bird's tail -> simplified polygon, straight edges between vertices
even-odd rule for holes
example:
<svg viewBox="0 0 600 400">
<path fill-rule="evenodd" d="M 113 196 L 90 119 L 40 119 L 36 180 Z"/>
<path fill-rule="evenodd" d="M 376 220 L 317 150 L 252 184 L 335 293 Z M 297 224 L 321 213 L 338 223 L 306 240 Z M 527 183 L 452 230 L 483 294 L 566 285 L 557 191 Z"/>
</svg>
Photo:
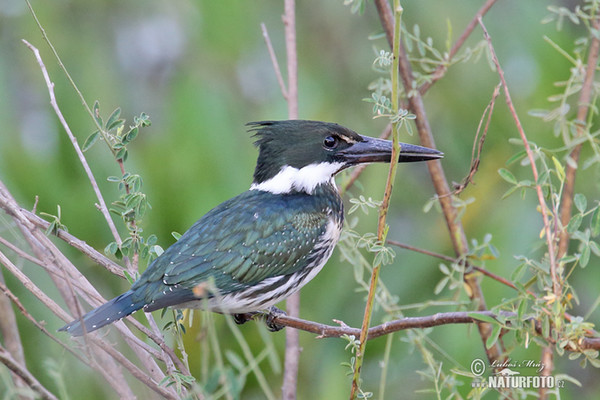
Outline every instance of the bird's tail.
<svg viewBox="0 0 600 400">
<path fill-rule="evenodd" d="M 74 336 L 81 336 L 84 332 L 82 322 L 85 326 L 85 331 L 89 333 L 123 318 L 144 307 L 144 301 L 134 301 L 133 297 L 134 292 L 130 290 L 111 300 L 86 314 L 80 319 L 78 319 L 59 329 L 59 331 L 65 331 Z"/>
</svg>

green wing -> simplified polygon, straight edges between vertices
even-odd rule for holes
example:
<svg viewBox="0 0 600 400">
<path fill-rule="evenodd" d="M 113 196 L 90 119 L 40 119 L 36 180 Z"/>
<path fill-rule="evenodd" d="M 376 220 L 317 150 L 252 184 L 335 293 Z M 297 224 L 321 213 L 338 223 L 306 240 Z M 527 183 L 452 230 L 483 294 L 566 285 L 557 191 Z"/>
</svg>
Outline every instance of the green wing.
<svg viewBox="0 0 600 400">
<path fill-rule="evenodd" d="M 229 293 L 257 283 L 271 277 L 291 274 L 300 270 L 307 265 L 310 252 L 326 230 L 337 204 L 327 202 L 323 207 L 317 207 L 313 198 L 302 194 L 281 196 L 259 191 L 248 191 L 216 207 L 198 221 L 173 245 L 154 261 L 133 286 L 133 290 L 144 291 L 146 300 L 155 300 L 168 289 L 175 298 L 177 293 L 184 297 L 190 295 L 190 290 L 205 282 L 212 281 L 221 294 Z"/>
</svg>

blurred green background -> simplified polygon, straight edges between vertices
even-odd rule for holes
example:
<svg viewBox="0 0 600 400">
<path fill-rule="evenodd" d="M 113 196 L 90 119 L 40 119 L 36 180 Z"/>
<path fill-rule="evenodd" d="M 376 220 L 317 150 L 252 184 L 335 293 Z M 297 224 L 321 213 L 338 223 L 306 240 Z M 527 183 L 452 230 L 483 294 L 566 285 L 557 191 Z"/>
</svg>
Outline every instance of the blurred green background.
<svg viewBox="0 0 600 400">
<path fill-rule="evenodd" d="M 152 207 L 143 224 L 144 234 L 155 233 L 164 248 L 173 242 L 171 231 L 182 232 L 213 206 L 249 188 L 257 152 L 243 124 L 250 121 L 287 118 L 287 113 L 260 30 L 260 23 L 265 22 L 285 76 L 282 3 L 275 1 L 85 1 L 55 0 L 31 3 L 60 56 L 90 105 L 96 99 L 105 118 L 118 106 L 130 124 L 134 116 L 146 111 L 152 121 L 130 148 L 127 170 L 141 175 Z M 95 127 L 59 68 L 22 0 L 0 1 L 0 178 L 24 208 L 31 208 L 39 195 L 38 211 L 56 214 L 57 204 L 62 208 L 62 220 L 70 232 L 101 251 L 112 238 L 95 204 L 95 197 L 71 145 L 49 105 L 47 89 L 33 55 L 20 41 L 26 39 L 39 48 L 55 84 L 58 103 L 81 144 Z M 363 15 L 353 15 L 341 0 L 297 3 L 297 27 L 299 70 L 299 113 L 301 118 L 334 121 L 367 135 L 378 136 L 387 123 L 382 119 L 372 119 L 372 105 L 361 100 L 370 96 L 368 84 L 380 76 L 372 68 L 376 49 L 388 49 L 385 40 L 368 38 L 382 32 L 374 5 L 368 2 Z M 529 109 L 549 107 L 546 97 L 559 91 L 552 83 L 568 78 L 570 64 L 542 39 L 545 34 L 568 50 L 584 29 L 566 23 L 560 32 L 554 24 L 541 24 L 549 3 L 571 7 L 577 2 L 499 1 L 485 19 L 529 140 L 550 148 L 560 144 L 549 125 L 527 115 Z M 536 255 L 531 249 L 539 239 L 541 221 L 532 192 L 523 199 L 516 195 L 500 200 L 508 186 L 496 173 L 520 147 L 507 142 L 518 135 L 502 97 L 498 99 L 475 182 L 460 197 L 476 199 L 462 218 L 468 237 L 480 240 L 489 232 L 501 257 L 486 264 L 486 268 L 507 278 L 518 264 L 514 254 Z M 458 63 L 425 95 L 425 104 L 438 148 L 445 152 L 443 164 L 449 181 L 460 182 L 468 172 L 475 131 L 498 79 L 483 56 L 478 62 Z M 453 252 L 442 216 L 434 210 L 424 214 L 423 205 L 434 195 L 425 165 L 401 165 L 389 217 L 389 238 L 452 256 Z M 363 316 L 364 294 L 356 292 L 351 266 L 341 261 L 337 251 L 325 269 L 302 292 L 302 318 L 328 323 L 334 318 L 359 327 Z M 341 364 L 351 358 L 342 340 L 316 339 L 312 334 L 300 333 L 302 351 L 299 398 L 346 398 L 351 382 Z M 115 396 L 90 369 L 83 367 L 18 315 L 30 370 L 51 390 L 56 388 L 44 361 L 55 359 L 73 398 L 101 399 Z M 432 36 L 436 47 L 444 49 L 450 24 L 453 43 L 483 1 L 404 0 L 404 21 L 409 28 L 418 23 L 422 36 Z M 441 277 L 437 259 L 398 249 L 396 262 L 383 270 L 382 278 L 404 305 L 448 298 L 448 291 L 435 296 L 432 291 Z M 485 357 L 478 333 L 472 326 L 453 325 L 436 328 L 429 336 L 448 356 L 437 355 L 447 368 L 468 369 L 472 359 Z M 431 386 L 414 371 L 425 368 L 420 355 L 402 340 L 406 333 L 395 334 L 386 398 L 397 398 Z M 557 370 L 575 376 L 583 387 L 568 383 L 560 398 L 594 398 L 600 390 L 599 371 L 565 359 L 557 359 Z M 65 245 L 65 252 L 107 299 L 121 293 L 129 286 Z M 86 153 L 107 202 L 119 198 L 115 185 L 105 181 L 106 176 L 119 175 L 118 167 L 102 142 Z M 596 257 L 585 270 L 576 270 L 572 281 L 582 301 L 571 313 L 585 314 L 597 297 L 600 274 Z M 388 167 L 370 165 L 351 194 L 381 199 Z M 50 331 L 63 325 L 5 272 L 7 283 L 38 320 L 45 320 Z M 367 390 L 376 390 L 385 338 L 370 342 L 363 375 Z M 580 174 L 577 191 L 585 193 L 590 201 L 598 198 L 598 171 L 593 168 Z M 482 284 L 489 307 L 513 295 L 512 290 L 484 278 Z M 241 353 L 221 316 L 215 316 L 223 347 Z M 241 327 L 257 354 L 263 345 L 254 323 Z M 55 293 L 42 272 L 26 263 L 23 267 L 45 291 Z M 194 332 L 185 335 L 193 373 L 198 370 Z M 376 212 L 371 212 L 356 229 L 362 234 L 376 229 Z M 254 377 L 250 376 L 243 398 L 262 398 Z M 538 347 L 516 350 L 515 358 L 539 360 Z M 282 377 L 264 366 L 273 390 L 278 394 Z M 435 306 L 424 311 L 408 310 L 406 315 L 426 315 L 451 309 Z M 278 353 L 283 357 L 284 333 L 272 334 Z M 521 178 L 529 178 L 529 169 L 513 166 L 510 170 Z M 466 44 L 473 47 L 482 37 L 478 28 Z M 1 235 L 11 237 L 2 214 Z M 402 141 L 418 143 L 418 137 L 403 136 Z M 597 309 L 589 319 L 598 321 Z M 378 309 L 374 322 L 384 315 Z M 465 377 L 465 394 L 471 381 Z"/>
</svg>

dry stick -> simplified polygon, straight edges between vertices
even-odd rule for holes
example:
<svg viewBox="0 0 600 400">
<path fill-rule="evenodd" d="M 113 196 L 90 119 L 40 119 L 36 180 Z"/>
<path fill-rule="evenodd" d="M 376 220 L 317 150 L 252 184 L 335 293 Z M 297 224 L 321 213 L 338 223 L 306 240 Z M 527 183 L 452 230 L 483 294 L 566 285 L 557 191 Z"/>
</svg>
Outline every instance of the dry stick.
<svg viewBox="0 0 600 400">
<path fill-rule="evenodd" d="M 575 166 L 578 164 L 582 143 L 580 143 L 570 152 L 569 157 L 573 160 L 575 167 L 571 163 L 567 163 L 565 178 L 565 183 L 562 196 L 560 208 L 560 220 L 563 228 L 560 232 L 558 255 L 559 260 L 565 255 L 568 249 L 569 241 L 569 235 L 566 228 L 571 218 L 575 181 L 577 169 Z M 580 137 L 584 135 L 585 128 L 583 124 L 587 120 L 593 88 L 595 71 L 598 63 L 600 48 L 600 40 L 597 35 L 591 35 L 591 41 L 585 74 L 578 102 L 577 120 L 580 122 L 577 125 L 577 136 Z M 597 32 L 600 31 L 600 16 L 597 16 L 593 23 L 593 27 Z"/>
<path fill-rule="evenodd" d="M 101 213 L 102 213 L 117 243 L 121 243 L 120 237 L 112 219 L 94 176 L 78 144 L 77 140 L 73 134 L 57 104 L 54 92 L 54 84 L 50 79 L 49 75 L 40 55 L 39 50 L 27 41 L 23 39 L 23 43 L 33 52 L 40 67 L 49 92 L 51 106 L 52 106 L 55 112 L 67 134 L 75 150 L 82 165 L 91 184 L 99 203 Z"/>
<path fill-rule="evenodd" d="M 26 366 L 26 363 L 23 346 L 17 324 L 16 316 L 10 300 L 6 294 L 0 293 L 0 337 L 2 337 L 7 350 L 17 363 Z M 20 387 L 26 384 L 19 376 L 13 372 L 12 376 L 15 386 Z M 4 279 L 1 269 L 0 272 L 0 285 L 4 286 Z"/>
<path fill-rule="evenodd" d="M 282 18 L 285 28 L 286 54 L 288 74 L 288 82 L 286 87 L 268 32 L 264 23 L 261 23 L 261 29 L 282 94 L 288 105 L 288 115 L 289 119 L 298 119 L 297 90 L 297 60 L 296 43 L 295 20 L 295 5 L 293 0 L 286 0 L 284 4 L 284 14 Z M 289 328 L 286 332 L 286 344 L 282 393 L 282 399 L 295 399 L 297 395 L 297 380 L 300 350 L 298 331 Z M 286 311 L 290 316 L 295 317 L 299 316 L 300 304 L 300 297 L 299 293 L 295 293 L 286 300 Z"/>
<path fill-rule="evenodd" d="M 64 256 L 43 233 L 37 229 L 25 215 L 26 211 L 19 207 L 0 181 L 0 205 L 15 221 L 24 233 L 29 232 L 35 242 L 31 245 L 42 246 L 47 255 L 44 259 L 51 263 L 55 263 L 70 272 L 70 279 L 87 287 L 78 292 L 92 305 L 99 305 L 105 302 L 94 287 L 84 277 Z M 162 356 L 135 336 L 121 323 L 116 324 L 117 329 L 121 332 L 127 342 L 133 349 L 149 371 L 154 374 L 156 381 L 160 381 L 164 376 L 150 355 L 158 359 L 171 358 L 177 364 L 181 364 L 172 350 L 170 351 L 165 350 L 166 346 L 162 340 L 158 340 L 145 328 L 138 322 L 128 317 L 144 333 L 157 343 L 166 354 Z M 105 375 L 113 387 L 119 379 Z M 107 371 L 112 372 L 117 368 L 115 367 L 99 369 L 103 373 Z M 182 372 L 187 370 L 182 368 Z M 79 287 L 81 285 L 73 285 Z"/>
<path fill-rule="evenodd" d="M 274 70 L 279 86 L 283 96 L 286 101 L 288 100 L 288 96 L 287 89 L 282 76 L 281 72 L 274 50 L 266 27 L 264 23 L 261 23 L 261 29 L 263 36 Z"/>
<path fill-rule="evenodd" d="M 95 335 L 87 335 L 85 338 L 103 350 L 132 373 L 135 377 L 154 391 L 167 398 L 177 399 L 177 397 L 170 391 L 161 387 L 145 373 L 132 363 L 120 353 L 113 349 L 111 345 L 101 340 Z M 65 321 L 69 321 L 71 317 L 24 274 L 0 251 L 0 262 L 32 293 L 56 315 Z M 124 387 L 113 386 L 121 396 L 132 397 L 132 393 L 128 391 L 123 391 Z M 100 368 L 99 372 L 109 372 Z M 111 378 L 107 374 L 105 378 Z"/>
<path fill-rule="evenodd" d="M 478 20 L 482 28 L 493 60 L 501 80 L 508 107 L 514 120 L 522 140 L 531 166 L 533 178 L 536 183 L 535 187 L 538 199 L 540 205 L 548 250 L 548 254 L 550 266 L 550 272 L 553 286 L 553 290 L 557 302 L 561 296 L 562 289 L 557 272 L 555 245 L 552 234 L 552 231 L 548 217 L 549 211 L 546 204 L 541 186 L 537 184 L 538 178 L 538 173 L 534 156 L 523 128 L 519 119 L 512 101 L 510 95 L 503 71 L 500 65 L 489 35 L 482 20 Z"/>
<path fill-rule="evenodd" d="M 134 343 L 145 350 L 150 351 L 155 358 L 163 360 L 167 364 L 169 364 L 169 359 L 175 364 L 179 371 L 185 374 L 190 375 L 189 371 L 177 356 L 173 350 L 164 341 L 160 335 L 149 330 L 143 325 L 133 318 L 127 318 L 134 326 L 155 343 L 164 351 L 167 357 L 161 357 L 156 355 L 154 350 L 132 336 L 130 332 L 120 329 L 123 334 L 137 341 Z M 58 229 L 56 235 L 91 259 L 95 262 L 105 267 L 111 272 L 121 277 L 124 277 L 121 267 L 116 264 L 83 241 L 63 230 Z M 0 242 L 15 251 L 19 256 L 43 267 L 49 272 L 64 279 L 63 275 L 59 273 L 55 267 L 29 255 L 10 243 L 0 237 Z M 93 297 L 95 301 L 87 300 L 92 305 L 102 305 L 106 300 L 95 291 L 93 293 L 89 291 L 80 284 L 78 278 L 84 278 L 80 273 L 77 277 L 72 277 L 74 286 L 80 291 L 79 294 Z M 39 228 L 46 230 L 50 223 L 42 219 L 25 209 L 19 207 L 18 211 L 29 221 Z"/>
<path fill-rule="evenodd" d="M 42 323 L 38 322 L 26 309 L 19 300 L 5 285 L 0 283 L 0 289 L 12 302 L 18 308 L 22 315 L 26 318 L 31 322 L 43 333 L 51 339 L 63 347 L 67 351 L 72 355 L 88 366 L 92 367 L 91 363 L 88 359 L 83 357 L 80 353 L 74 350 L 61 341 L 47 330 Z"/>
<path fill-rule="evenodd" d="M 57 229 L 55 235 L 71 246 L 78 250 L 89 258 L 95 263 L 105 268 L 110 272 L 122 278 L 125 278 L 122 267 L 111 260 L 90 246 L 84 241 L 61 229 Z M 21 208 L 22 214 L 32 223 L 39 228 L 43 229 L 44 231 L 48 229 L 50 223 L 27 210 Z"/>
<path fill-rule="evenodd" d="M 477 129 L 472 151 L 471 166 L 468 174 L 460 184 L 455 184 L 455 190 L 453 194 L 456 196 L 466 189 L 469 184 L 473 182 L 473 178 L 478 170 L 480 163 L 482 150 L 491 121 L 496 99 L 499 94 L 501 83 L 495 87 L 490 103 L 487 105 L 481 118 Z M 480 137 L 480 134 L 482 125 L 487 114 L 486 124 Z"/>
<path fill-rule="evenodd" d="M 9 272 L 13 274 L 22 284 L 56 315 L 66 321 L 70 320 L 70 316 L 48 296 L 28 277 L 20 270 L 0 251 L 0 264 L 3 264 Z M 120 384 L 120 382 L 114 381 L 109 376 L 105 375 L 106 379 L 120 396 L 130 398 L 133 394 L 128 386 Z M 110 371 L 97 365 L 96 370 L 101 373 L 111 373 L 114 371 Z"/>
<path fill-rule="evenodd" d="M 49 75 L 40 55 L 39 50 L 23 39 L 26 46 L 32 50 L 41 69 L 48 88 L 51 104 L 70 139 L 82 165 L 84 168 L 100 204 L 99 207 L 106 219 L 110 229 L 117 243 L 120 244 L 121 240 L 115 227 L 101 193 L 89 166 L 78 144 L 58 106 L 54 93 L 54 83 L 50 80 Z M 41 27 L 38 23 L 48 43 L 50 43 Z M 152 319 L 151 314 L 146 314 L 147 319 Z M 136 259 L 134 256 L 134 267 L 136 264 Z M 120 166 L 123 171 L 123 166 L 121 162 Z M 58 56 L 55 51 L 55 55 Z"/>
<path fill-rule="evenodd" d="M 449 187 L 440 160 L 426 162 L 427 166 L 443 212 L 455 253 L 459 257 L 468 253 L 468 246 L 466 236 L 461 222 L 456 218 L 457 212 L 452 203 Z M 422 145 L 435 149 L 435 144 L 422 99 L 420 93 L 416 93 L 408 99 L 410 109 L 417 117 L 415 121 Z M 487 310 L 483 293 L 476 277 L 471 274 L 466 274 L 464 278 L 469 297 L 477 304 L 478 312 Z M 383 26 L 389 41 L 393 36 L 393 16 L 387 0 L 374 0 Z M 411 66 L 404 46 L 401 45 L 399 61 L 400 67 L 400 75 L 406 90 L 410 91 L 413 86 L 413 75 Z M 485 345 L 484 350 L 490 363 L 500 358 L 501 350 L 497 344 L 488 349 Z M 483 343 L 485 344 L 492 331 L 490 324 L 477 322 L 478 329 Z"/>
<path fill-rule="evenodd" d="M 34 391 L 39 395 L 41 399 L 48 400 L 59 400 L 55 396 L 42 385 L 20 362 L 16 361 L 6 349 L 0 345 L 0 363 L 4 364 L 9 370 L 18 376 Z"/>
<path fill-rule="evenodd" d="M 552 282 L 553 293 L 555 297 L 555 301 L 560 301 L 562 293 L 562 286 L 559 275 L 558 277 L 555 247 L 555 241 L 552 235 L 552 230 L 548 216 L 550 212 L 547 207 L 541 186 L 537 183 L 538 179 L 538 173 L 533 154 L 530 147 L 526 136 L 511 99 L 507 84 L 504 77 L 504 73 L 501 67 L 488 32 L 480 17 L 478 21 L 481 26 L 493 60 L 502 83 L 507 104 L 515 122 L 523 143 L 531 166 L 533 178 L 536 183 L 535 187 L 542 215 L 544 228 L 548 250 L 548 255 L 550 266 L 550 274 Z M 552 360 L 552 349 L 548 346 L 542 349 L 542 361 L 548 374 L 552 371 L 553 367 Z M 539 393 L 542 399 L 547 397 L 547 393 L 543 390 Z"/>
<path fill-rule="evenodd" d="M 284 0 L 284 14 L 282 17 L 284 26 L 286 49 L 287 77 L 287 91 L 283 93 L 286 98 L 288 107 L 288 119 L 298 119 L 298 75 L 297 71 L 298 67 L 296 44 L 295 11 L 295 0 Z M 282 390 L 282 398 L 285 400 L 294 400 L 297 396 L 298 370 L 300 357 L 299 332 L 294 329 L 286 329 L 286 340 L 284 366 Z M 286 312 L 293 317 L 298 317 L 300 310 L 300 292 L 296 292 L 286 300 Z"/>
<path fill-rule="evenodd" d="M 571 218 L 574 192 L 577 169 L 575 166 L 578 164 L 579 158 L 583 143 L 580 143 L 573 149 L 569 155 L 575 165 L 567 163 L 563 190 L 559 212 L 561 224 L 562 228 L 559 233 L 559 241 L 557 258 L 560 259 L 567 253 L 570 238 L 566 228 Z M 595 72 L 598 62 L 600 50 L 600 39 L 595 35 L 591 35 L 591 41 L 584 78 L 578 102 L 577 120 L 580 122 L 577 125 L 577 137 L 582 137 L 585 133 L 584 121 L 587 121 L 592 94 Z M 552 371 L 553 359 L 553 353 L 551 345 L 542 349 L 541 364 L 549 367 L 544 369 L 541 374 L 550 375 Z M 548 393 L 547 389 L 541 387 L 538 392 L 540 400 L 548 398 Z M 597 16 L 593 23 L 593 27 L 596 31 L 600 30 L 600 17 Z"/>
<path fill-rule="evenodd" d="M 449 63 L 472 33 L 474 29 L 478 24 L 478 19 L 484 16 L 496 2 L 498 0 L 487 0 L 471 20 L 463 32 L 459 37 L 450 50 L 447 57 L 447 62 Z M 441 64 L 435 70 L 431 76 L 430 80 L 419 87 L 419 92 L 423 94 L 428 91 L 433 84 L 444 76 L 448 68 L 447 65 Z"/>
</svg>

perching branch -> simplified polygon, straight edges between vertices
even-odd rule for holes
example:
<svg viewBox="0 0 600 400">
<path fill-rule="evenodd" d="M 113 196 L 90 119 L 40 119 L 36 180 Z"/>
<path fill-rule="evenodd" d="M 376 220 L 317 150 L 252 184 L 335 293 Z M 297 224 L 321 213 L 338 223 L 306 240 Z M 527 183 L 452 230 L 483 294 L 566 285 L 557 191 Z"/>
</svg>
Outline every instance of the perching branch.
<svg viewBox="0 0 600 400">
<path fill-rule="evenodd" d="M 372 340 L 389 334 L 395 332 L 410 329 L 420 329 L 443 325 L 477 323 L 481 322 L 476 317 L 480 315 L 496 319 L 498 315 L 490 311 L 475 311 L 471 312 L 455 312 L 437 313 L 433 315 L 417 317 L 409 317 L 398 319 L 375 326 L 369 328 L 368 333 L 367 340 Z M 340 337 L 346 335 L 358 338 L 362 329 L 351 327 L 340 321 L 334 320 L 340 326 L 328 325 L 283 315 L 278 315 L 273 317 L 273 322 L 277 324 L 316 334 L 318 339 L 325 338 Z M 580 344 L 581 349 L 600 349 L 600 338 L 594 337 L 586 337 L 581 339 Z M 514 318 L 516 314 L 503 311 L 502 316 L 508 318 Z M 576 349 L 567 349 L 573 351 Z"/>
</svg>

